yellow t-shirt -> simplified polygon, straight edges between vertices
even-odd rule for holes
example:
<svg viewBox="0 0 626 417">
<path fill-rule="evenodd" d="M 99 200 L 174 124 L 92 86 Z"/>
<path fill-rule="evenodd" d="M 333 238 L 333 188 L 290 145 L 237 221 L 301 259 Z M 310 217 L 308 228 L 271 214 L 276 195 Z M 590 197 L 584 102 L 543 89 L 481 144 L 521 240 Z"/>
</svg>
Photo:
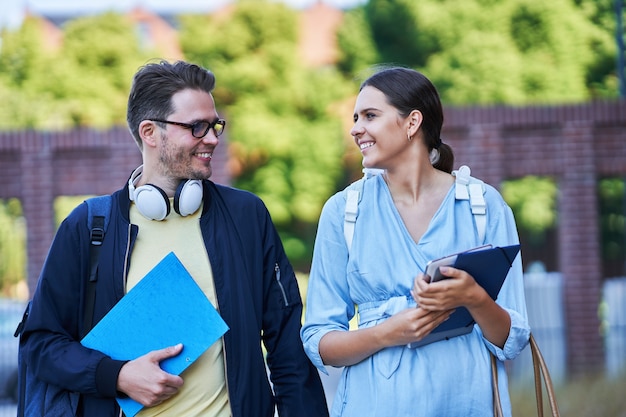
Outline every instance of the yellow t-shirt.
<svg viewBox="0 0 626 417">
<path fill-rule="evenodd" d="M 130 216 L 131 223 L 138 225 L 139 233 L 133 249 L 126 287 L 127 292 L 160 261 L 168 254 L 173 251 L 214 306 L 218 308 L 210 262 L 204 244 L 199 225 L 202 208 L 198 209 L 194 214 L 183 217 L 172 211 L 164 221 L 151 221 L 140 214 L 135 205 L 131 203 Z M 184 384 L 176 395 L 158 406 L 142 409 L 137 417 L 170 416 L 174 417 L 187 416 L 200 416 L 231 417 L 226 381 L 223 342 L 220 338 L 195 362 L 181 374 Z"/>
</svg>

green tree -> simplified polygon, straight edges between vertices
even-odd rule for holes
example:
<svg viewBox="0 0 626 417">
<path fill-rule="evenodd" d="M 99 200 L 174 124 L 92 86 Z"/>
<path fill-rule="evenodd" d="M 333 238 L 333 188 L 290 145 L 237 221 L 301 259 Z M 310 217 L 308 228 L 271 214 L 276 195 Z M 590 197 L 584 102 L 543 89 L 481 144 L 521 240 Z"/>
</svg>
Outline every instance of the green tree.
<svg viewBox="0 0 626 417">
<path fill-rule="evenodd" d="M 228 136 L 231 158 L 230 165 L 235 176 L 235 185 L 253 192 L 264 200 L 279 230 L 290 258 L 299 267 L 308 268 L 315 227 L 323 202 L 335 191 L 343 173 L 343 133 L 339 117 L 331 111 L 332 105 L 351 93 L 349 85 L 334 68 L 312 69 L 304 67 L 297 58 L 298 22 L 296 12 L 282 4 L 261 1 L 238 3 L 230 16 L 184 16 L 181 20 L 180 38 L 183 51 L 188 58 L 213 70 L 218 81 L 214 94 L 218 108 L 229 120 Z"/>
<path fill-rule="evenodd" d="M 112 125 L 121 125 L 125 123 L 126 102 L 132 75 L 140 65 L 146 61 L 147 56 L 140 51 L 134 27 L 128 19 L 117 13 L 107 13 L 73 20 L 67 23 L 64 32 L 63 48 L 59 57 L 60 61 L 50 72 L 43 82 L 42 89 L 53 92 L 54 96 L 61 101 L 72 126 L 108 127 Z"/>
<path fill-rule="evenodd" d="M 33 128 L 39 125 L 38 121 L 49 107 L 48 102 L 49 95 L 45 92 L 40 91 L 37 86 L 38 80 L 45 76 L 48 70 L 54 64 L 53 55 L 46 52 L 42 44 L 44 33 L 41 26 L 41 21 L 27 16 L 20 28 L 10 31 L 5 29 L 2 33 L 0 55 L 0 128 L 9 129 L 15 129 L 28 127 Z"/>
<path fill-rule="evenodd" d="M 556 0 L 548 2 L 541 0 L 423 0 L 417 3 L 404 0 L 371 0 L 362 6 L 365 28 L 354 29 L 357 35 L 342 34 L 339 38 L 343 53 L 342 69 L 361 70 L 355 63 L 360 54 L 347 49 L 355 45 L 366 46 L 371 33 L 378 55 L 382 61 L 416 68 L 424 72 L 435 82 L 445 103 L 462 105 L 503 103 L 518 104 L 580 102 L 593 97 L 617 97 L 617 78 L 615 74 L 615 50 L 612 40 L 614 24 L 610 17 L 611 0 Z M 352 18 L 356 21 L 360 15 L 354 10 Z"/>
<path fill-rule="evenodd" d="M 525 97 L 522 86 L 522 70 L 519 56 L 512 51 L 512 45 L 505 42 L 496 34 L 477 31 L 473 31 L 464 36 L 444 51 L 431 57 L 427 66 L 422 70 L 432 81 L 436 85 L 444 103 L 457 105 L 476 104 L 505 103 L 513 104 L 523 102 Z M 507 61 L 509 65 L 503 65 L 503 61 Z"/>
<path fill-rule="evenodd" d="M 0 127 L 11 128 L 64 129 L 80 126 L 105 128 L 125 123 L 125 109 L 130 80 L 135 70 L 144 63 L 153 51 L 140 51 L 134 28 L 128 18 L 116 13 L 107 13 L 99 15 L 83 17 L 69 21 L 64 27 L 61 50 L 48 52 L 42 46 L 45 33 L 42 29 L 42 20 L 29 17 L 17 31 L 3 33 L 2 46 L 0 53 L 0 92 L 5 100 L 0 100 Z"/>
<path fill-rule="evenodd" d="M 2 33 L 2 47 L 0 57 L 0 79 L 9 86 L 14 87 L 25 87 L 32 79 L 37 77 L 38 71 L 42 69 L 45 59 L 45 53 L 40 39 L 43 35 L 39 21 L 28 16 L 17 30 L 11 31 L 4 29 Z"/>
<path fill-rule="evenodd" d="M 617 65 L 616 58 L 617 48 L 614 39 L 616 32 L 615 0 L 573 0 L 587 19 L 593 24 L 593 31 L 591 41 L 592 52 L 594 57 L 587 69 L 586 82 L 591 92 L 591 97 L 606 98 L 618 98 L 619 81 L 616 72 Z"/>
<path fill-rule="evenodd" d="M 370 26 L 374 41 L 377 46 L 380 57 L 385 62 L 414 67 L 424 65 L 430 54 L 439 49 L 437 39 L 427 30 L 423 30 L 421 17 L 428 19 L 428 15 L 421 15 L 422 9 L 415 7 L 415 2 L 408 0 L 369 0 L 364 7 L 365 13 Z"/>
<path fill-rule="evenodd" d="M 585 83 L 585 75 L 592 60 L 592 50 L 590 46 L 593 36 L 593 26 L 568 1 L 560 0 L 549 2 L 523 1 L 511 9 L 509 16 L 510 24 L 510 35 L 522 57 L 524 63 L 531 63 L 523 73 L 523 86 L 527 101 L 578 102 L 588 99 L 589 91 Z"/>
<path fill-rule="evenodd" d="M 514 213 L 518 226 L 529 234 L 532 241 L 539 242 L 541 241 L 546 230 L 556 225 L 556 201 L 557 187 L 555 181 L 549 178 L 532 176 L 528 176 L 520 179 L 507 181 L 503 183 L 501 188 L 503 197 Z"/>
<path fill-rule="evenodd" d="M 443 46 L 442 52 L 433 55 L 424 68 L 427 73 L 434 74 L 443 86 L 442 97 L 451 104 L 476 104 L 499 103 L 516 104 L 578 102 L 586 100 L 590 97 L 590 89 L 586 84 L 586 75 L 593 60 L 593 43 L 600 35 L 582 13 L 567 0 L 558 0 L 547 2 L 537 0 L 485 1 L 470 0 L 465 2 L 455 2 L 455 7 L 450 7 L 450 1 L 440 5 L 438 12 L 431 12 L 439 18 L 439 25 L 432 27 Z M 484 87 L 486 91 L 475 94 Z"/>
<path fill-rule="evenodd" d="M 340 71 L 346 74 L 355 74 L 378 62 L 379 61 L 378 54 L 373 38 L 372 32 L 367 22 L 363 6 L 346 12 L 342 25 L 338 28 L 337 39 L 340 52 L 340 56 L 337 65 Z"/>
</svg>

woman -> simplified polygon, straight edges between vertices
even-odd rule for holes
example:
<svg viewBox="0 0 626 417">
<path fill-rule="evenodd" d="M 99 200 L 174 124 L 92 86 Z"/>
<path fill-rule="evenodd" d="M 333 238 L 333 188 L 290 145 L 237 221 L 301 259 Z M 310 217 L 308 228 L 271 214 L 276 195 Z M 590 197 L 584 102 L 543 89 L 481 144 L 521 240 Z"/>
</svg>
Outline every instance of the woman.
<svg viewBox="0 0 626 417">
<path fill-rule="evenodd" d="M 331 412 L 331 416 L 493 416 L 490 370 L 490 351 L 498 358 L 500 389 L 503 394 L 507 392 L 507 381 L 502 361 L 515 358 L 527 344 L 530 330 L 527 321 L 520 255 L 516 258 L 495 303 L 467 272 L 449 267 L 440 271 L 451 279 L 429 284 L 423 274 L 427 261 L 485 244 L 506 246 L 519 243 L 512 212 L 495 189 L 485 184 L 487 220 L 484 238 L 479 239 L 468 201 L 455 199 L 455 177 L 451 174 L 454 157 L 451 148 L 440 140 L 443 113 L 438 93 L 429 80 L 417 71 L 397 67 L 380 70 L 362 83 L 355 105 L 352 135 L 363 156 L 363 167 L 384 170 L 382 174 L 365 180 L 351 247 L 348 251 L 343 229 L 347 190 L 339 192 L 327 201 L 320 218 L 309 282 L 305 323 L 301 333 L 305 349 L 313 363 L 325 373 L 325 366 L 344 367 Z M 466 307 L 476 323 L 469 334 L 412 348 L 408 344 L 421 340 L 446 319 L 458 307 Z M 506 416 L 511 414 L 509 395 L 502 395 L 502 405 Z M 348 323 L 358 313 L 358 329 L 350 331 Z"/>
</svg>

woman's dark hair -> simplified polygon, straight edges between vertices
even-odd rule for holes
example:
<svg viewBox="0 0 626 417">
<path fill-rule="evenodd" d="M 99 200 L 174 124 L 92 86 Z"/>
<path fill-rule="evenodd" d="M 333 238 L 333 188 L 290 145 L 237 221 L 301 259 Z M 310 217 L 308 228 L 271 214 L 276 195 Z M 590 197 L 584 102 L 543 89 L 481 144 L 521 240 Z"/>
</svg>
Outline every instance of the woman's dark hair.
<svg viewBox="0 0 626 417">
<path fill-rule="evenodd" d="M 149 63 L 140 68 L 134 77 L 128 100 L 127 115 L 127 123 L 132 134 L 140 149 L 142 148 L 142 142 L 138 131 L 140 122 L 149 119 L 166 119 L 173 111 L 171 99 L 173 95 L 180 91 L 187 89 L 199 90 L 211 93 L 215 85 L 215 78 L 212 72 L 197 65 L 181 61 L 171 63 L 164 60 L 157 63 Z"/>
<path fill-rule="evenodd" d="M 419 72 L 408 68 L 398 67 L 390 67 L 381 69 L 372 75 L 361 84 L 360 90 L 367 86 L 374 87 L 384 94 L 389 104 L 396 108 L 402 117 L 407 117 L 414 110 L 421 111 L 423 118 L 421 127 L 425 143 L 430 151 L 437 148 L 440 154 L 439 160 L 433 166 L 438 169 L 449 173 L 453 170 L 454 156 L 452 149 L 448 145 L 443 143 L 440 137 L 444 116 L 439 94 L 429 79 Z"/>
</svg>

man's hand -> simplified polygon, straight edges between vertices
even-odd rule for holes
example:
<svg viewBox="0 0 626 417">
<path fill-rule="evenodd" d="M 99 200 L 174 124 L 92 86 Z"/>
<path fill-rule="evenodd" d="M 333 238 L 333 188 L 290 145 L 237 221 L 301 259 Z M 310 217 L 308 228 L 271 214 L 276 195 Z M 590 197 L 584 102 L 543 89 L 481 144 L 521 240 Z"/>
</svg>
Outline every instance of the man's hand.
<svg viewBox="0 0 626 417">
<path fill-rule="evenodd" d="M 148 408 L 159 404 L 165 401 L 177 393 L 179 388 L 183 385 L 183 379 L 178 376 L 170 374 L 162 370 L 159 365 L 162 360 L 178 355 L 182 351 L 183 345 L 179 344 L 177 345 L 150 352 L 134 360 L 128 362 L 122 367 L 118 376 L 117 389 Z"/>
</svg>

